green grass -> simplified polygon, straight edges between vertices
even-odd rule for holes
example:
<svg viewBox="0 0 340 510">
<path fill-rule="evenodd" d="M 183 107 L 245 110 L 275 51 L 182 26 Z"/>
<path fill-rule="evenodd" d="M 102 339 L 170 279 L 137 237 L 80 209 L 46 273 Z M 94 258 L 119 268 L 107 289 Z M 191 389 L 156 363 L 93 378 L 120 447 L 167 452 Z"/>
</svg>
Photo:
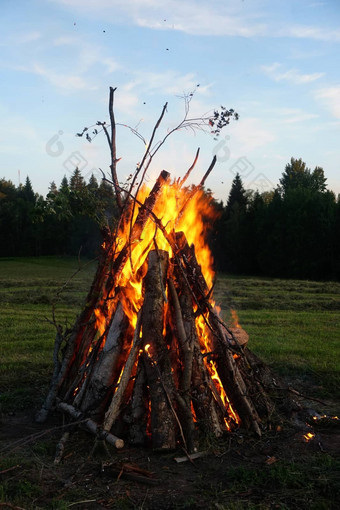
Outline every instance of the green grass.
<svg viewBox="0 0 340 510">
<path fill-rule="evenodd" d="M 206 485 L 201 479 L 196 481 L 198 490 L 203 497 L 209 496 L 215 503 L 215 508 L 222 510 L 234 510 L 259 509 L 267 510 L 272 508 L 285 509 L 293 509 L 309 508 L 313 510 L 336 508 L 336 501 L 340 491 L 339 475 L 340 462 L 328 455 L 321 456 L 316 454 L 309 457 L 307 461 L 293 462 L 281 461 L 271 466 L 241 466 L 233 467 L 228 470 L 228 480 L 217 485 Z M 220 476 L 216 468 L 216 477 Z M 251 495 L 252 503 L 248 501 Z M 334 507 L 330 505 L 334 502 Z"/>
<path fill-rule="evenodd" d="M 312 388 L 317 396 L 339 398 L 340 379 L 340 283 L 239 277 L 219 275 L 215 293 L 216 302 L 222 307 L 223 318 L 229 320 L 229 307 L 234 307 L 238 312 L 241 325 L 248 331 L 250 338 L 249 347 L 282 375 L 298 379 Z M 53 306 L 57 322 L 65 326 L 72 325 L 83 304 L 95 270 L 95 264 L 84 265 L 83 269 L 75 274 L 79 266 L 77 258 L 44 257 L 40 258 L 12 258 L 0 259 L 0 358 L 0 403 L 4 409 L 24 407 L 41 401 L 47 388 L 52 370 L 51 360 L 55 331 L 51 323 Z"/>
<path fill-rule="evenodd" d="M 230 318 L 229 308 L 233 307 L 237 310 L 240 324 L 244 327 L 250 336 L 249 347 L 266 362 L 282 375 L 299 380 L 302 386 L 312 387 L 315 396 L 340 398 L 340 283 L 332 282 L 317 282 L 290 280 L 255 278 L 240 278 L 220 275 L 215 294 L 216 302 L 221 305 L 223 317 L 229 322 Z"/>
<path fill-rule="evenodd" d="M 10 410 L 27 408 L 32 405 L 38 405 L 45 396 L 52 371 L 52 355 L 55 333 L 55 328 L 50 322 L 53 316 L 51 312 L 54 308 L 57 322 L 66 327 L 72 325 L 81 308 L 93 277 L 95 264 L 90 264 L 81 271 L 75 274 L 79 266 L 77 259 L 72 258 L 43 257 L 45 258 L 26 258 L 0 259 L 0 401 L 0 409 Z M 71 278 L 64 289 L 64 284 Z"/>
<path fill-rule="evenodd" d="M 250 335 L 249 347 L 286 379 L 305 394 L 335 402 L 339 398 L 340 350 L 340 283 L 239 277 L 219 275 L 215 291 L 215 300 L 222 308 L 222 316 L 230 322 L 230 307 L 237 309 L 240 323 Z M 52 371 L 52 355 L 55 331 L 51 323 L 53 306 L 58 324 L 72 325 L 83 304 L 95 270 L 95 264 L 88 265 L 64 285 L 78 269 L 78 260 L 70 258 L 45 257 L 45 258 L 0 259 L 0 415 L 5 426 L 7 413 L 22 411 L 24 415 L 39 408 L 47 393 Z M 206 468 L 190 471 L 189 478 L 194 478 L 191 494 L 181 494 L 173 508 L 198 508 L 203 501 L 206 508 L 226 510 L 307 508 L 313 510 L 336 508 L 333 504 L 340 497 L 339 462 L 331 456 L 315 449 L 309 455 L 302 449 L 303 456 L 288 452 L 283 440 L 283 450 L 276 453 L 278 462 L 270 466 L 237 456 L 241 447 L 236 436 L 236 445 L 231 448 L 238 462 L 228 464 L 230 442 L 225 445 L 227 455 L 207 460 Z M 68 467 L 56 469 L 52 464 L 57 438 L 44 437 L 2 459 L 0 470 L 20 465 L 19 471 L 5 477 L 0 487 L 0 500 L 29 509 L 37 508 L 66 509 L 73 503 L 93 498 L 88 489 L 95 490 L 96 484 L 83 485 L 81 473 L 78 483 L 66 490 L 63 485 Z M 114 499 L 111 508 L 132 508 L 130 498 L 126 495 L 133 485 L 120 490 L 120 482 L 104 480 L 97 490 L 98 498 L 111 498 L 105 490 L 108 483 Z M 76 436 L 68 447 L 77 451 L 76 469 L 82 445 L 89 440 L 78 443 Z M 176 470 L 178 487 L 183 467 L 174 467 L 170 463 L 170 470 Z M 138 508 L 148 508 L 143 495 Z M 91 481 L 93 468 L 88 466 L 88 476 Z"/>
</svg>

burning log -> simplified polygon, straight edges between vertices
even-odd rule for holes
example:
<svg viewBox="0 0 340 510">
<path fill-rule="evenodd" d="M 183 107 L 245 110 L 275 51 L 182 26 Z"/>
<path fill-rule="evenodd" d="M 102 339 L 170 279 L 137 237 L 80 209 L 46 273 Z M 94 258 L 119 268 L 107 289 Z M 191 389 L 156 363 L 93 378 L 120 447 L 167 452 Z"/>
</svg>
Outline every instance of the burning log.
<svg viewBox="0 0 340 510">
<path fill-rule="evenodd" d="M 83 383 L 81 390 L 77 395 L 74 401 L 77 406 L 84 412 L 89 411 L 94 412 L 98 406 L 101 407 L 106 400 L 108 391 L 113 385 L 123 367 L 123 363 L 125 360 L 125 356 L 123 352 L 125 335 L 128 327 L 128 321 L 123 309 L 121 302 L 119 302 L 108 332 L 105 344 L 103 348 L 99 354 L 95 364 Z"/>
<path fill-rule="evenodd" d="M 145 278 L 145 294 L 142 319 L 143 342 L 145 354 L 144 359 L 146 374 L 149 388 L 151 407 L 151 419 L 152 441 L 153 449 L 174 449 L 176 445 L 176 423 L 173 413 L 172 401 L 174 400 L 171 367 L 167 346 L 163 337 L 164 303 L 163 291 L 166 281 L 168 266 L 168 251 L 151 251 L 148 260 L 148 271 Z"/>
<path fill-rule="evenodd" d="M 104 429 L 109 431 L 119 412 L 121 406 L 125 391 L 128 385 L 131 374 L 138 352 L 142 340 L 140 336 L 141 322 L 141 314 L 139 311 L 135 332 L 134 331 L 133 343 L 129 355 L 125 364 L 118 383 L 118 387 L 116 392 L 115 392 L 108 410 L 105 415 L 104 425 Z"/>
<path fill-rule="evenodd" d="M 137 445 L 142 445 L 146 443 L 148 438 L 147 433 L 147 425 L 149 414 L 149 403 L 146 384 L 146 376 L 144 363 L 144 359 L 143 362 L 139 363 L 134 385 L 131 399 L 126 413 L 124 417 L 124 422 L 127 424 L 129 432 L 129 443 Z"/>
</svg>

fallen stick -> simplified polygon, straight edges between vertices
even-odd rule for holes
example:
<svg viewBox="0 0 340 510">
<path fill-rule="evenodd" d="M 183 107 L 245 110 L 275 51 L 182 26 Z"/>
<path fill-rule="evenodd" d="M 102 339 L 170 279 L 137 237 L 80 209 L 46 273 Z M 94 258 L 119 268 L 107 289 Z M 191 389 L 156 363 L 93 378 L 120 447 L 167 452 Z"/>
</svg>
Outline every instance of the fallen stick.
<svg viewBox="0 0 340 510">
<path fill-rule="evenodd" d="M 197 452 L 192 454 L 181 457 L 175 457 L 174 459 L 177 463 L 181 463 L 189 461 L 192 461 L 198 458 L 200 458 L 208 455 L 210 453 L 207 451 L 200 451 L 202 452 Z"/>
<path fill-rule="evenodd" d="M 13 466 L 11 467 L 0 471 L 0 475 L 10 472 L 16 469 L 22 467 L 19 465 L 15 465 L 17 466 Z"/>
<path fill-rule="evenodd" d="M 103 439 L 118 449 L 124 448 L 124 441 L 121 439 L 106 431 L 102 430 L 100 426 L 95 422 L 91 419 L 86 419 L 88 420 L 84 420 L 83 425 L 92 433 L 97 436 L 101 439 Z M 72 406 L 64 402 L 60 402 L 57 406 L 58 409 L 69 414 L 73 418 L 77 420 L 83 416 L 82 412 L 77 410 Z"/>
<path fill-rule="evenodd" d="M 70 434 L 67 430 L 62 436 L 58 444 L 56 449 L 56 453 L 54 461 L 54 465 L 58 465 L 61 461 L 64 453 L 65 445 L 68 439 L 69 439 Z"/>
</svg>

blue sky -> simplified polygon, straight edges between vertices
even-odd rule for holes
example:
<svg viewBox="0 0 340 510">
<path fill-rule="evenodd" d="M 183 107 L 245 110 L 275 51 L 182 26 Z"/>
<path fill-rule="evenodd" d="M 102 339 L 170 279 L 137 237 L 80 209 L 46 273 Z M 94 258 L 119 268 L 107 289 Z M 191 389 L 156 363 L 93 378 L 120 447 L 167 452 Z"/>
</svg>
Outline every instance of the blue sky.
<svg viewBox="0 0 340 510">
<path fill-rule="evenodd" d="M 240 172 L 246 188 L 267 191 L 275 186 L 291 157 L 302 158 L 312 170 L 317 165 L 324 168 L 329 188 L 340 194 L 340 65 L 340 2 L 336 0 L 315 1 L 311 0 L 213 0 L 209 2 L 200 0 L 16 0 L 1 0 L 0 71 L 0 176 L 18 183 L 29 176 L 36 191 L 45 194 L 52 179 L 59 185 L 63 175 L 70 176 L 76 163 L 87 177 L 93 172 L 99 177 L 98 167 L 107 170 L 109 162 L 109 152 L 103 136 L 97 136 L 91 144 L 74 134 L 99 120 L 108 120 L 107 106 L 109 85 L 117 87 L 115 106 L 117 122 L 135 127 L 147 140 L 165 102 L 168 108 L 158 140 L 183 119 L 184 111 L 183 95 L 195 90 L 188 117 L 205 115 L 221 105 L 237 110 L 241 118 L 223 131 L 218 142 L 210 133 L 185 131 L 175 133 L 159 153 L 148 176 L 150 184 L 164 167 L 175 177 L 182 176 L 191 164 L 197 147 L 201 147 L 201 155 L 192 180 L 198 182 L 216 153 L 218 162 L 207 183 L 218 199 L 226 200 L 236 171 Z M 119 178 L 123 182 L 139 161 L 144 149 L 143 144 L 124 127 L 118 127 Z"/>
</svg>

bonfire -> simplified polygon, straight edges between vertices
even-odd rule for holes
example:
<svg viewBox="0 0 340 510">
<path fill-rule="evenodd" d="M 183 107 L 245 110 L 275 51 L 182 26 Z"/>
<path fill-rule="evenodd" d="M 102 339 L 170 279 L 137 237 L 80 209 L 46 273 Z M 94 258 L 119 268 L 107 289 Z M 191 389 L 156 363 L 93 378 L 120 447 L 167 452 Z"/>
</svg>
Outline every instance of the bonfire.
<svg viewBox="0 0 340 510">
<path fill-rule="evenodd" d="M 115 89 L 111 88 L 109 106 L 111 124 L 97 123 L 105 132 L 111 148 L 111 180 L 121 214 L 114 231 L 105 231 L 96 273 L 83 310 L 72 330 L 63 331 L 58 324 L 54 354 L 55 369 L 48 396 L 36 419 L 43 422 L 51 408 L 55 407 L 83 425 L 90 431 L 119 448 L 125 443 L 151 446 L 155 450 L 172 450 L 181 445 L 188 454 L 197 450 L 201 436 L 209 434 L 218 437 L 242 427 L 259 436 L 263 430 L 273 425 L 277 416 L 277 396 L 282 396 L 281 385 L 271 372 L 247 347 L 248 335 L 239 325 L 236 314 L 232 325 L 227 325 L 222 319 L 213 298 L 214 273 L 212 256 L 206 241 L 207 228 L 213 223 L 216 214 L 210 195 L 204 192 L 204 184 L 216 161 L 215 157 L 198 186 L 189 187 L 185 184 L 198 159 L 198 151 L 193 164 L 182 179 L 173 180 L 167 171 L 162 170 L 151 190 L 145 185 L 144 178 L 152 160 L 152 141 L 166 110 L 166 104 L 153 131 L 150 142 L 128 188 L 120 186 L 117 176 L 117 165 L 113 103 Z M 217 132 L 235 115 L 234 111 L 223 109 L 221 116 L 217 112 L 205 122 Z M 283 407 L 292 406 L 291 399 L 279 399 Z M 136 186 L 137 175 L 142 177 Z"/>
</svg>

